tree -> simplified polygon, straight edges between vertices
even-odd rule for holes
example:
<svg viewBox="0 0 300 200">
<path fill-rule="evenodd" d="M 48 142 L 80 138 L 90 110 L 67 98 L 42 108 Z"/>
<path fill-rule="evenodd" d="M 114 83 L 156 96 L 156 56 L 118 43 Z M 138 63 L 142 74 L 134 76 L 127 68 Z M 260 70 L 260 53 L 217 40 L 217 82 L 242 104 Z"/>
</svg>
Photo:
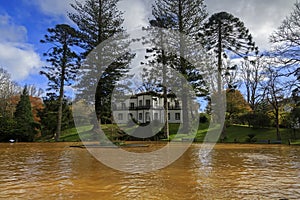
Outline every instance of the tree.
<svg viewBox="0 0 300 200">
<path fill-rule="evenodd" d="M 295 139 L 297 138 L 295 132 L 296 134 L 296 129 L 299 129 L 300 127 L 300 98 L 297 93 L 293 93 L 292 97 L 294 102 L 294 105 L 291 111 L 290 116 L 290 125 L 293 130 L 294 137 Z"/>
<path fill-rule="evenodd" d="M 296 81 L 291 84 L 294 89 L 299 91 L 300 87 L 299 85 L 300 75 L 300 70 L 299 66 L 300 62 L 300 40 L 299 33 L 300 25 L 299 21 L 300 15 L 300 1 L 296 1 L 294 9 L 289 16 L 284 19 L 281 25 L 270 37 L 270 42 L 274 44 L 273 56 L 277 58 L 283 65 L 283 66 L 287 71 L 285 72 L 287 76 L 293 75 L 296 77 Z"/>
<path fill-rule="evenodd" d="M 44 102 L 43 108 L 39 109 L 37 115 L 40 119 L 42 135 L 44 137 L 49 136 L 54 137 L 57 130 L 56 131 L 57 120 L 58 120 L 57 116 L 57 112 L 60 105 L 59 98 L 55 95 L 50 95 L 50 96 L 43 98 L 43 104 Z M 74 123 L 71 109 L 70 105 L 66 99 L 63 100 L 62 115 L 61 129 L 63 132 L 63 130 L 74 127 Z"/>
<path fill-rule="evenodd" d="M 1 117 L 6 118 L 13 118 L 14 108 L 14 106 L 11 101 L 12 97 L 18 95 L 21 91 L 20 86 L 16 83 L 11 80 L 11 76 L 7 71 L 2 68 L 0 68 L 0 119 Z"/>
<path fill-rule="evenodd" d="M 201 29 L 203 22 L 207 15 L 206 7 L 203 0 L 157 0 L 153 6 L 152 13 L 155 19 L 152 22 L 152 26 L 154 26 L 162 28 L 166 28 L 180 32 L 182 34 L 177 38 L 172 38 L 174 46 L 178 46 L 178 51 L 177 55 L 173 55 L 172 57 L 168 56 L 163 52 L 160 55 L 161 59 L 166 57 L 171 58 L 171 62 L 169 66 L 181 73 L 185 79 L 192 84 L 195 90 L 196 94 L 203 95 L 203 80 L 200 72 L 196 68 L 196 66 L 194 66 L 185 59 L 196 51 L 193 49 L 195 42 L 193 44 L 185 39 L 182 35 L 186 35 L 194 39 Z M 182 99 L 183 121 L 183 125 L 182 132 L 189 133 L 189 109 L 190 109 L 186 91 L 188 90 L 183 89 Z M 184 82 L 182 79 L 181 83 L 182 87 Z"/>
<path fill-rule="evenodd" d="M 233 90 L 227 89 L 226 93 L 227 101 L 227 106 L 228 120 L 232 123 L 235 117 L 237 117 L 242 115 L 251 111 L 251 109 L 249 105 L 239 90 Z"/>
<path fill-rule="evenodd" d="M 28 87 L 29 96 L 36 97 L 40 97 L 44 92 L 45 91 L 41 88 L 38 88 L 34 85 L 30 85 L 26 86 Z"/>
<path fill-rule="evenodd" d="M 140 63 L 145 65 L 142 76 L 143 80 L 143 87 L 148 89 L 150 91 L 162 92 L 163 94 L 164 121 L 165 122 L 164 127 L 164 136 L 169 140 L 168 104 L 168 90 L 167 83 L 170 78 L 169 76 L 167 65 L 168 63 L 170 66 L 170 54 L 166 53 L 165 48 L 166 41 L 163 33 L 163 29 L 166 29 L 172 27 L 172 19 L 169 17 L 164 17 L 162 13 L 160 16 L 156 16 L 157 18 L 150 21 L 150 27 L 143 29 L 150 33 L 148 40 L 144 43 L 149 43 L 154 46 L 145 50 L 150 54 L 144 58 L 148 59 L 148 63 Z"/>
<path fill-rule="evenodd" d="M 280 128 L 280 123 L 279 118 L 280 120 L 280 114 L 281 102 L 283 101 L 284 97 L 284 92 L 286 87 L 284 85 L 280 80 L 281 75 L 280 74 L 277 69 L 271 66 L 269 66 L 266 72 L 266 76 L 269 77 L 267 81 L 263 83 L 267 100 L 272 107 L 275 118 L 275 122 L 277 139 L 281 141 L 281 136 L 279 128 Z"/>
<path fill-rule="evenodd" d="M 47 61 L 52 65 L 43 67 L 44 71 L 39 72 L 48 78 L 49 82 L 48 81 L 49 89 L 47 90 L 54 90 L 59 93 L 58 98 L 59 104 L 57 116 L 57 129 L 55 137 L 55 140 L 58 141 L 61 133 L 62 109 L 63 106 L 64 90 L 65 85 L 71 85 L 71 82 L 75 79 L 77 71 L 79 67 L 79 57 L 75 50 L 72 50 L 72 47 L 80 45 L 79 33 L 73 28 L 68 25 L 64 24 L 60 24 L 55 26 L 55 28 L 48 28 L 48 35 L 45 35 L 45 39 L 40 41 L 42 43 L 46 43 L 52 46 L 50 50 L 43 55 L 48 57 Z"/>
<path fill-rule="evenodd" d="M 82 33 L 82 38 L 84 42 L 84 53 L 85 57 L 88 54 L 97 46 L 102 42 L 115 35 L 115 34 L 124 32 L 122 25 L 123 21 L 124 21 L 122 12 L 118 10 L 117 5 L 120 0 L 86 0 L 82 3 L 76 0 L 74 4 L 70 4 L 74 10 L 74 12 L 68 13 L 69 18 L 76 24 Z"/>
<path fill-rule="evenodd" d="M 249 53 L 254 51 L 258 52 L 258 49 L 253 41 L 248 29 L 245 27 L 243 22 L 229 13 L 225 12 L 220 12 L 212 15 L 204 25 L 204 31 L 201 33 L 199 33 L 199 38 L 205 47 L 206 46 L 208 51 L 213 50 L 217 55 L 218 60 L 217 67 L 220 75 L 224 74 L 223 73 L 223 58 L 228 58 L 227 52 L 231 52 L 241 57 L 247 57 Z M 221 81 L 222 80 L 218 80 L 218 91 L 222 91 Z"/>
<path fill-rule="evenodd" d="M 30 142 L 32 142 L 37 131 L 36 132 L 37 125 L 34 121 L 33 115 L 32 113 L 32 109 L 28 93 L 27 86 L 25 86 L 21 95 L 20 100 L 16 107 L 16 110 L 14 114 L 14 119 L 16 123 L 15 129 L 14 131 L 15 139 L 19 141 Z"/>
<path fill-rule="evenodd" d="M 260 56 L 249 59 L 245 59 L 241 64 L 241 76 L 244 82 L 244 83 L 246 90 L 246 99 L 250 106 L 253 111 L 256 112 L 258 108 L 259 102 L 263 99 L 263 95 L 260 91 L 260 84 L 263 80 L 265 76 L 264 75 L 265 66 L 266 64 L 264 59 L 263 56 Z"/>
<path fill-rule="evenodd" d="M 231 14 L 226 12 L 220 12 L 212 15 L 204 25 L 203 32 L 198 34 L 200 42 L 206 47 L 208 51 L 213 51 L 217 56 L 217 68 L 218 72 L 217 83 L 217 90 L 220 96 L 222 92 L 223 88 L 222 83 L 222 77 L 224 74 L 224 66 L 223 59 L 226 59 L 228 56 L 228 52 L 231 52 L 241 57 L 246 57 L 252 52 L 258 52 L 258 48 L 256 47 L 254 42 L 252 41 L 252 37 L 247 28 L 245 27 L 243 22 L 239 19 Z M 225 138 L 225 131 L 223 131 L 222 137 Z"/>
<path fill-rule="evenodd" d="M 83 56 L 86 59 L 89 54 L 89 60 L 94 59 L 97 63 L 81 68 L 84 75 L 81 77 L 78 85 L 79 91 L 78 97 L 87 96 L 94 92 L 93 89 L 94 85 L 97 85 L 96 94 L 93 94 L 95 99 L 85 99 L 93 103 L 94 101 L 97 118 L 100 123 L 110 119 L 111 113 L 110 109 L 112 92 L 116 83 L 122 76 L 128 72 L 128 64 L 134 55 L 126 53 L 122 56 L 112 63 L 106 63 L 110 65 L 105 67 L 104 63 L 113 55 L 128 48 L 128 42 L 114 41 L 116 45 L 112 48 L 100 49 L 96 49 L 97 46 L 107 40 L 119 34 L 125 34 L 122 24 L 124 20 L 122 15 L 124 14 L 118 10 L 117 5 L 120 0 L 87 0 L 83 3 L 77 1 L 70 5 L 74 8 L 74 13 L 69 13 L 69 17 L 78 27 L 82 34 L 81 38 L 84 44 L 83 47 L 84 51 Z M 92 50 L 96 50 L 97 54 L 93 59 L 90 54 Z M 98 129 L 98 123 L 94 123 L 94 129 Z M 101 74 L 100 80 L 98 82 L 98 77 Z M 97 61 L 98 58 L 102 59 Z"/>
<path fill-rule="evenodd" d="M 13 137 L 14 130 L 15 126 L 15 122 L 13 118 L 15 109 L 15 105 L 12 100 L 15 96 L 19 95 L 20 90 L 20 86 L 17 85 L 17 83 L 13 82 L 10 75 L 7 71 L 0 67 L 0 128 L 0 141 L 7 141 Z"/>
</svg>

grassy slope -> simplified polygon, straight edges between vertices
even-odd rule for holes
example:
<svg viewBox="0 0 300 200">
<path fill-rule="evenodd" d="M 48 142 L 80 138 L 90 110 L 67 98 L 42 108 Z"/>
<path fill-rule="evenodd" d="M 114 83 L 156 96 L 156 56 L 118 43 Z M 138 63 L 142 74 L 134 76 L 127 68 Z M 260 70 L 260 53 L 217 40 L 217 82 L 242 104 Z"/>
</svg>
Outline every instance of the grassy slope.
<svg viewBox="0 0 300 200">
<path fill-rule="evenodd" d="M 241 143 L 245 142 L 248 137 L 248 134 L 254 133 L 257 141 L 268 140 L 276 140 L 276 132 L 275 128 L 254 129 L 249 127 L 236 125 L 233 125 L 225 129 L 227 133 L 227 138 L 224 142 L 234 142 L 236 138 L 236 140 Z M 61 141 L 74 142 L 81 141 L 76 128 L 66 130 L 62 132 Z M 173 139 L 176 136 L 176 139 L 177 140 L 181 141 L 181 138 L 192 138 L 194 137 L 184 134 L 180 134 L 176 135 L 178 129 L 179 125 L 177 124 L 170 124 L 170 134 L 171 132 L 170 138 Z M 199 142 L 203 141 L 205 136 L 208 129 L 208 124 L 200 124 L 197 133 L 196 138 Z M 288 129 L 280 129 L 281 134 L 283 143 L 288 143 L 288 139 L 292 138 L 292 131 Z M 109 135 L 115 129 L 114 125 L 102 125 L 102 129 Z M 89 130 L 93 127 L 89 126 L 78 127 L 78 132 L 81 133 Z M 298 131 L 297 136 L 300 137 L 300 133 Z M 295 141 L 295 143 L 300 143 L 300 141 Z"/>
<path fill-rule="evenodd" d="M 243 126 L 233 125 L 235 126 L 232 126 L 228 127 L 226 131 L 228 135 L 226 142 L 234 142 L 235 139 L 240 142 L 245 142 L 248 137 L 248 134 L 255 134 L 255 139 L 256 137 L 257 141 L 268 140 L 277 140 L 276 131 L 276 129 L 274 128 L 265 128 L 255 129 Z M 280 129 L 281 136 L 283 144 L 284 143 L 288 143 L 288 139 L 292 138 L 291 130 L 287 129 Z"/>
</svg>

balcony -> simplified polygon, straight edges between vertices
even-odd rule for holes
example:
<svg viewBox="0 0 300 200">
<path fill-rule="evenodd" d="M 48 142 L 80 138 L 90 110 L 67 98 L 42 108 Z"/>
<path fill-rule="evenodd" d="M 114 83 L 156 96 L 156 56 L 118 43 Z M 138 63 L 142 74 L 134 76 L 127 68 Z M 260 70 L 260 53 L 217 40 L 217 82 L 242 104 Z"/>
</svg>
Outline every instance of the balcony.
<svg viewBox="0 0 300 200">
<path fill-rule="evenodd" d="M 183 108 L 180 106 L 168 106 L 168 110 L 181 110 Z"/>
<path fill-rule="evenodd" d="M 112 109 L 115 111 L 119 111 L 132 110 L 130 111 L 137 110 L 148 110 L 152 109 L 157 110 L 163 110 L 163 106 L 154 106 L 154 107 L 150 105 L 144 105 L 140 106 L 114 106 Z M 168 110 L 180 110 L 183 108 L 180 106 L 168 106 Z"/>
</svg>

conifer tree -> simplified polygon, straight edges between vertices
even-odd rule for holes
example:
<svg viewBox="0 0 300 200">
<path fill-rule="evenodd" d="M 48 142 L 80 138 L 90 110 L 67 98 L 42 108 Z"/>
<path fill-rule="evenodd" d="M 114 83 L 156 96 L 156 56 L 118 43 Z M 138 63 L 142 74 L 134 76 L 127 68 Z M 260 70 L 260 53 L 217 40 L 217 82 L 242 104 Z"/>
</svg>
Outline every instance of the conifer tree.
<svg viewBox="0 0 300 200">
<path fill-rule="evenodd" d="M 120 41 L 116 39 L 114 48 L 105 48 L 107 49 L 96 48 L 98 45 L 111 38 L 117 35 L 126 34 L 122 26 L 123 21 L 124 21 L 122 12 L 118 10 L 117 5 L 120 0 L 87 0 L 82 3 L 78 1 L 70 5 L 74 8 L 74 12 L 69 13 L 69 17 L 77 26 L 81 32 L 84 45 L 82 46 L 84 50 L 83 57 L 85 60 L 88 55 L 88 60 L 94 59 L 97 63 L 86 66 L 82 66 L 81 77 L 77 87 L 79 92 L 78 97 L 90 98 L 85 100 L 95 103 L 95 109 L 98 121 L 106 122 L 111 117 L 111 113 L 110 109 L 112 92 L 117 81 L 128 72 L 128 62 L 134 57 L 130 53 L 126 52 L 129 44 L 128 42 Z M 121 51 L 125 53 L 112 63 L 107 63 L 111 56 L 116 54 Z M 94 50 L 98 52 L 96 54 L 93 59 L 90 53 Z M 95 85 L 97 85 L 96 94 L 92 94 Z M 109 64 L 109 66 L 104 66 L 103 62 Z M 97 128 L 97 124 L 94 124 L 94 128 Z M 93 98 L 89 97 L 93 95 Z M 99 58 L 102 60 L 97 60 Z"/>
<path fill-rule="evenodd" d="M 223 58 L 224 60 L 228 57 L 227 53 L 231 52 L 241 57 L 246 57 L 252 52 L 258 53 L 258 49 L 255 44 L 252 40 L 252 36 L 249 31 L 245 26 L 243 22 L 236 17 L 229 13 L 225 12 L 220 12 L 212 15 L 204 25 L 203 32 L 198 34 L 199 40 L 207 49 L 217 56 L 217 65 L 216 67 L 218 72 L 217 83 L 217 94 L 219 98 L 223 98 L 222 96 L 223 92 L 222 77 L 226 71 L 224 68 Z M 220 106 L 216 108 L 216 114 L 215 116 L 217 121 L 221 122 L 223 106 L 226 105 L 217 105 Z M 222 134 L 221 139 L 225 138 L 226 134 L 224 129 Z"/>
<path fill-rule="evenodd" d="M 55 140 L 58 141 L 61 133 L 62 112 L 64 93 L 64 87 L 71 84 L 71 82 L 75 79 L 77 71 L 79 67 L 79 56 L 72 47 L 80 45 L 79 33 L 73 28 L 68 25 L 64 24 L 60 24 L 55 26 L 55 28 L 48 28 L 48 35 L 45 35 L 45 39 L 40 42 L 45 43 L 52 45 L 51 49 L 43 55 L 48 57 L 47 61 L 52 65 L 43 67 L 44 70 L 39 73 L 46 76 L 48 79 L 49 90 L 54 90 L 59 93 L 58 98 L 59 105 L 58 110 L 57 119 L 57 129 L 55 137 Z"/>
<path fill-rule="evenodd" d="M 36 124 L 35 124 L 32 112 L 32 109 L 28 93 L 27 86 L 25 86 L 22 93 L 20 97 L 20 101 L 18 103 L 16 107 L 16 110 L 14 114 L 14 118 L 16 125 L 15 130 L 15 134 L 16 138 L 18 141 L 31 142 L 34 140 L 34 137 L 36 133 L 35 127 L 36 129 Z"/>
<path fill-rule="evenodd" d="M 199 39 L 202 44 L 206 47 L 208 51 L 212 51 L 217 54 L 218 61 L 217 66 L 219 74 L 222 76 L 224 71 L 223 66 L 223 59 L 228 57 L 227 53 L 231 52 L 241 57 L 246 57 L 252 52 L 258 53 L 258 49 L 252 39 L 252 36 L 249 31 L 245 26 L 243 22 L 236 17 L 229 13 L 225 12 L 220 12 L 212 15 L 204 25 L 203 32 L 199 33 Z M 218 91 L 221 92 L 222 90 L 221 81 L 221 77 L 219 77 L 218 82 Z"/>
<path fill-rule="evenodd" d="M 197 35 L 202 28 L 203 22 L 207 15 L 206 7 L 203 0 L 157 0 L 153 6 L 152 13 L 156 21 L 151 21 L 154 22 L 164 21 L 164 27 L 173 30 L 180 32 L 181 34 L 189 36 L 191 38 L 195 39 Z M 174 44 L 178 49 L 177 55 L 172 55 L 172 64 L 169 65 L 180 73 L 181 73 L 186 80 L 191 83 L 196 91 L 195 92 L 200 95 L 203 91 L 203 83 L 202 78 L 199 72 L 191 63 L 187 62 L 186 58 L 190 56 L 195 49 L 193 49 L 194 44 L 190 43 L 190 41 L 187 41 L 184 37 L 180 36 L 179 38 L 173 38 Z M 187 90 L 183 89 L 182 100 L 183 121 L 184 121 L 183 125 L 182 132 L 187 133 L 189 130 L 189 122 L 188 118 L 189 112 L 189 107 L 187 98 L 188 94 L 183 92 L 187 92 Z"/>
</svg>

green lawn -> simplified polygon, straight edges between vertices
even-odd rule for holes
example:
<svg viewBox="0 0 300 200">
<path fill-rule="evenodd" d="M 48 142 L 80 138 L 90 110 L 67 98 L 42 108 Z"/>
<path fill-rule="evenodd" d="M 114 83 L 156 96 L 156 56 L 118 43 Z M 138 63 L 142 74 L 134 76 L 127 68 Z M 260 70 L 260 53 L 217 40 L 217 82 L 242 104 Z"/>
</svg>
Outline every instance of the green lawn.
<svg viewBox="0 0 300 200">
<path fill-rule="evenodd" d="M 224 142 L 229 143 L 236 142 L 245 143 L 249 137 L 248 134 L 255 134 L 254 138 L 257 142 L 261 142 L 269 140 L 273 141 L 277 140 L 276 135 L 276 128 L 265 128 L 255 129 L 244 126 L 236 125 L 232 125 L 226 128 L 227 136 Z M 73 128 L 63 131 L 61 137 L 61 141 L 70 142 L 77 142 L 82 140 L 80 139 L 90 139 L 91 135 L 88 131 L 91 130 L 92 126 L 85 126 L 77 128 Z M 185 139 L 193 139 L 193 135 L 181 134 L 176 134 L 179 128 L 179 124 L 170 124 L 170 139 L 180 141 L 184 138 Z M 208 130 L 208 124 L 199 124 L 199 126 L 196 137 L 196 141 L 201 142 L 203 141 L 205 137 Z M 289 139 L 293 138 L 292 130 L 288 129 L 281 129 L 280 132 L 281 132 L 282 142 L 283 143 L 287 144 Z M 116 128 L 115 125 L 110 124 L 106 125 L 102 125 L 102 129 L 108 137 L 112 136 L 115 132 Z M 292 140 L 292 144 L 296 144 L 300 145 L 300 140 Z M 298 130 L 296 137 L 300 138 L 300 133 Z"/>
<path fill-rule="evenodd" d="M 276 128 L 265 128 L 255 129 L 243 126 L 233 125 L 226 129 L 227 134 L 227 138 L 224 142 L 234 142 L 235 138 L 238 142 L 245 142 L 248 137 L 249 134 L 256 134 L 254 138 L 258 141 L 257 142 L 269 140 L 273 141 L 277 140 L 276 132 Z M 288 139 L 292 138 L 292 131 L 289 129 L 280 129 L 281 138 L 283 143 L 288 143 Z"/>
</svg>

